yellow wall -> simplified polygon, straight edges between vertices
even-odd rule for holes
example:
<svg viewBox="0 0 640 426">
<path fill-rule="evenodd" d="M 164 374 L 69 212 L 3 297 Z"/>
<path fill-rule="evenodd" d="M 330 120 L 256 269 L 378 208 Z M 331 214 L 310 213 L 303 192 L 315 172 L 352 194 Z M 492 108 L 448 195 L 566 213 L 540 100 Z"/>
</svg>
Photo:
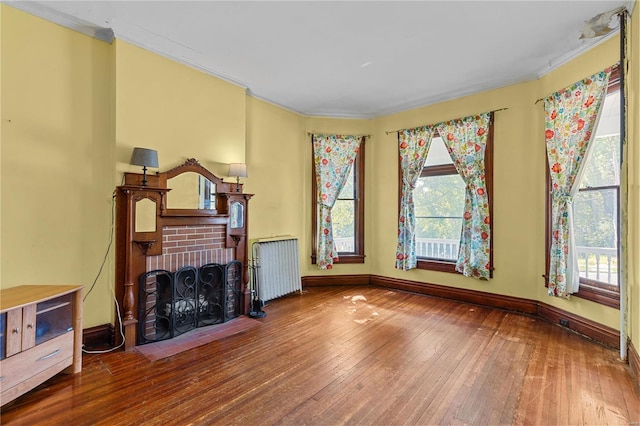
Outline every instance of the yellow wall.
<svg viewBox="0 0 640 426">
<path fill-rule="evenodd" d="M 128 163 L 134 145 L 158 150 L 162 172 L 193 156 L 220 177 L 226 176 L 226 163 L 247 161 L 249 177 L 245 178 L 245 192 L 256 194 L 250 203 L 249 239 L 290 234 L 300 237 L 302 276 L 334 274 L 374 274 L 539 300 L 617 329 L 619 311 L 576 298 L 567 301 L 546 296 L 542 276 L 544 269 L 545 156 L 542 106 L 534 101 L 617 61 L 617 37 L 610 40 L 540 79 L 371 120 L 305 117 L 246 95 L 244 89 L 119 40 L 111 46 L 2 5 L 2 63 L 1 238 L 4 255 L 0 263 L 3 288 L 28 282 L 38 284 L 52 282 L 91 284 L 109 240 L 111 193 L 125 171 L 140 171 Z M 405 272 L 394 269 L 397 219 L 397 156 L 396 135 L 385 132 L 502 108 L 495 116 L 494 232 L 495 278 L 487 282 L 444 273 L 416 270 Z M 366 263 L 358 265 L 336 265 L 332 271 L 321 271 L 311 264 L 311 144 L 308 132 L 371 134 L 366 143 Z M 630 80 L 632 109 L 629 154 L 629 260 L 637 259 L 640 240 L 638 165 L 640 158 L 637 142 L 640 130 L 638 68 L 636 63 Z M 85 328 L 112 321 L 110 297 L 114 265 L 111 257 L 94 291 L 85 304 Z M 636 264 L 630 268 L 630 330 L 635 347 L 640 347 L 640 273 Z M 634 12 L 632 31 L 637 39 L 638 10 Z M 639 57 L 637 42 L 632 47 L 632 60 Z M 30 267 L 34 262 L 45 266 L 40 271 Z"/>
<path fill-rule="evenodd" d="M 140 172 L 140 167 L 128 165 L 133 147 L 139 146 L 158 150 L 159 170 L 164 171 L 181 164 L 188 158 L 196 158 L 201 164 L 219 177 L 225 177 L 228 171 L 226 164 L 245 161 L 246 94 L 245 89 L 117 39 L 114 43 L 116 67 L 115 89 L 116 139 L 118 165 L 116 179 L 120 180 L 122 171 Z"/>
<path fill-rule="evenodd" d="M 2 230 L 1 287 L 5 288 L 25 284 L 84 284 L 86 293 L 97 274 L 109 241 L 114 157 L 112 117 L 109 100 L 111 88 L 110 44 L 90 38 L 6 6 L 2 4 L 2 70 L 1 167 Z M 85 326 L 107 323 L 111 316 L 112 308 L 109 282 L 113 281 L 113 265 L 108 263 L 85 305 Z"/>
<path fill-rule="evenodd" d="M 303 132 L 301 116 L 258 99 L 247 97 L 247 145 L 246 152 L 248 175 L 243 192 L 254 194 L 249 206 L 249 234 L 251 239 L 285 235 L 292 235 L 305 239 L 303 210 L 307 208 L 305 204 L 305 190 L 302 178 L 305 165 L 300 160 L 303 156 L 304 148 L 301 136 Z"/>
</svg>

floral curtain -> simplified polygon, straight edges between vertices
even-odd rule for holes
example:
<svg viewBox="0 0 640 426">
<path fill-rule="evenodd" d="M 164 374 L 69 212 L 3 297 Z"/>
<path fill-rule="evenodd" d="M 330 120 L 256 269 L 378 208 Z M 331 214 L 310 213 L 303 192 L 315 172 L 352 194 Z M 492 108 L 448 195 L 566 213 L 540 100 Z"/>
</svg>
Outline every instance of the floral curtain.
<svg viewBox="0 0 640 426">
<path fill-rule="evenodd" d="M 489 203 L 485 177 L 485 150 L 491 117 L 491 113 L 485 113 L 480 115 L 467 117 L 438 124 L 437 129 L 445 144 L 457 170 L 466 185 L 465 204 L 461 234 L 459 254 L 455 269 L 466 276 L 483 279 L 489 279 L 491 271 L 490 257 L 491 253 L 491 233 Z"/>
<path fill-rule="evenodd" d="M 567 298 L 570 294 L 578 291 L 579 283 L 579 274 L 573 239 L 572 223 L 573 219 L 572 200 L 578 189 L 577 179 L 587 153 L 599 115 L 612 68 L 608 68 L 549 96 L 545 100 L 545 133 L 547 154 L 551 183 L 551 233 L 550 264 L 548 282 L 548 294 Z"/>
<path fill-rule="evenodd" d="M 345 183 L 356 157 L 360 144 L 361 138 L 354 136 L 330 135 L 313 135 L 313 146 L 316 175 L 318 216 L 317 225 L 317 238 L 316 263 L 320 269 L 331 269 L 334 262 L 338 261 L 338 254 L 333 237 L 331 211 Z"/>
<path fill-rule="evenodd" d="M 398 241 L 396 255 L 396 269 L 409 270 L 415 268 L 417 264 L 417 260 L 415 244 L 415 218 L 413 196 L 413 190 L 425 163 L 434 132 L 433 127 L 422 127 L 398 131 L 399 152 L 401 159 L 402 185 L 400 210 L 398 228 Z"/>
</svg>

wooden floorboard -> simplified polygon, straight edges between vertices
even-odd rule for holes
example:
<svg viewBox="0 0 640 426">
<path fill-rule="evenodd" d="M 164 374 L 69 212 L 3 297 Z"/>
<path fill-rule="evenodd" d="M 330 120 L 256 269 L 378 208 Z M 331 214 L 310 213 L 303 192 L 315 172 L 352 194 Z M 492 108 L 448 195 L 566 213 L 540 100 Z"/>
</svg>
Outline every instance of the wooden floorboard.
<svg viewBox="0 0 640 426">
<path fill-rule="evenodd" d="M 428 425 L 433 424 L 608 425 L 640 424 L 640 400 L 635 391 L 628 366 L 618 360 L 616 352 L 555 325 L 525 315 L 419 295 L 373 287 L 312 287 L 298 294 L 271 301 L 264 309 L 268 316 L 258 320 L 261 325 L 153 362 L 137 351 L 83 355 L 83 371 L 76 375 L 59 375 L 2 408 L 0 422 L 4 425 L 118 425 L 147 424 L 151 425 L 270 424 L 294 425 L 391 424 Z"/>
</svg>

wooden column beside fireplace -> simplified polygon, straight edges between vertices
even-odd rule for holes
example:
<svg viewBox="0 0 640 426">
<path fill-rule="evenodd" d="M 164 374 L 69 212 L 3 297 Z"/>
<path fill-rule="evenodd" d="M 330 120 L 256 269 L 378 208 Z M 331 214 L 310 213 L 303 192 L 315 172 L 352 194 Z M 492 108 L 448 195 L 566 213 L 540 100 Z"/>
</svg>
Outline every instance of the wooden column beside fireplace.
<svg viewBox="0 0 640 426">
<path fill-rule="evenodd" d="M 116 298 L 119 304 L 124 332 L 124 346 L 126 351 L 136 346 L 139 302 L 139 278 L 151 270 L 163 269 L 173 272 L 184 266 L 199 267 L 208 263 L 225 263 L 236 260 L 242 263 L 242 287 L 241 314 L 248 314 L 250 307 L 250 293 L 247 285 L 248 281 L 247 257 L 248 203 L 253 195 L 242 193 L 242 184 L 224 182 L 204 167 L 196 159 L 189 159 L 184 163 L 166 172 L 147 176 L 147 186 L 142 186 L 143 174 L 125 172 L 123 185 L 116 188 L 116 220 L 115 224 L 116 242 Z M 116 333 L 116 344 L 122 343 L 122 337 Z M 120 326 L 116 314 L 116 329 Z"/>
</svg>

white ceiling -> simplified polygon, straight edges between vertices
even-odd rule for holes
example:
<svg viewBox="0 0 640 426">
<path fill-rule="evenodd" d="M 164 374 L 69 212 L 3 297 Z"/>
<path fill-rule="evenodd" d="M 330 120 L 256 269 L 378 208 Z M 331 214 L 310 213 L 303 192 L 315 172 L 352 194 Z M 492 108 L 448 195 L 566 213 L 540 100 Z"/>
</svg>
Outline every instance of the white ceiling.
<svg viewBox="0 0 640 426">
<path fill-rule="evenodd" d="M 538 78 L 600 42 L 604 37 L 579 40 L 584 23 L 596 15 L 620 6 L 633 7 L 634 1 L 595 0 L 581 1 L 513 1 L 287 1 L 3 1 L 13 6 L 91 35 L 109 40 L 114 36 L 245 87 L 249 94 L 305 115 L 340 117 L 372 118 L 519 82 Z M 618 26 L 615 15 L 610 26 Z"/>
</svg>

